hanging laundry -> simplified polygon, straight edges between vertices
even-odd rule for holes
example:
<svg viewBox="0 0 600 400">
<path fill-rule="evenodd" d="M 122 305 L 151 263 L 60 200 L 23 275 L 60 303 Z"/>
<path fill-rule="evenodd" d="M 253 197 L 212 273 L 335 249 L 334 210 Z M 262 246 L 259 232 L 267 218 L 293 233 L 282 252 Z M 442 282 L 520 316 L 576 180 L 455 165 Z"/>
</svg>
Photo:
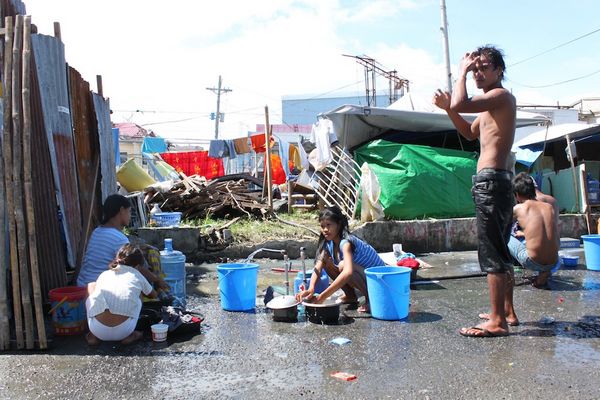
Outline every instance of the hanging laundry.
<svg viewBox="0 0 600 400">
<path fill-rule="evenodd" d="M 286 174 L 283 168 L 281 158 L 276 154 L 271 154 L 270 159 L 271 157 L 271 178 L 273 184 L 281 184 L 286 182 Z M 266 170 L 266 157 L 264 164 L 265 165 L 264 169 Z"/>
<path fill-rule="evenodd" d="M 274 135 L 271 137 L 272 141 L 276 142 L 278 146 L 278 151 L 280 162 L 282 166 L 288 166 L 287 168 L 283 168 L 286 178 L 289 176 L 290 169 L 289 166 L 289 151 L 290 143 L 284 140 L 277 136 Z"/>
<path fill-rule="evenodd" d="M 301 169 L 302 169 L 302 164 L 298 146 L 294 144 L 291 144 L 289 148 L 289 159 L 294 168 Z"/>
<path fill-rule="evenodd" d="M 166 142 L 164 138 L 156 137 L 145 137 L 142 144 L 141 151 L 143 153 L 162 153 L 167 151 L 167 146 Z"/>
<path fill-rule="evenodd" d="M 208 153 L 209 156 L 215 158 L 223 158 L 229 156 L 229 148 L 225 140 L 211 140 L 210 143 Z"/>
<path fill-rule="evenodd" d="M 302 170 L 303 169 L 308 170 L 310 167 L 308 156 L 301 142 L 302 141 L 298 141 L 298 148 L 301 161 Z"/>
<path fill-rule="evenodd" d="M 260 134 L 253 135 L 250 137 L 252 145 L 253 150 L 257 153 L 260 153 L 265 152 L 265 141 L 266 141 L 264 133 L 258 133 Z"/>
<path fill-rule="evenodd" d="M 331 121 L 327 119 L 320 119 L 317 123 L 313 125 L 311 135 L 316 145 L 316 162 L 312 162 L 315 169 L 322 170 L 331 162 L 332 158 L 330 146 L 331 142 L 330 138 L 330 134 L 333 130 L 333 125 Z"/>
<path fill-rule="evenodd" d="M 236 153 L 233 140 L 225 140 L 226 145 L 228 150 L 228 157 L 231 159 L 233 159 L 237 157 L 237 153 Z"/>
<path fill-rule="evenodd" d="M 235 152 L 238 154 L 243 154 L 250 153 L 251 149 L 248 143 L 248 139 L 247 137 L 243 137 L 243 138 L 234 139 L 233 141 Z"/>
<path fill-rule="evenodd" d="M 176 152 L 162 153 L 161 156 L 163 160 L 173 167 L 179 172 L 182 172 L 187 175 L 192 175 L 196 174 L 204 177 L 208 180 L 216 178 L 224 175 L 224 171 L 223 160 L 209 157 L 207 151 L 194 151 L 192 152 Z"/>
</svg>

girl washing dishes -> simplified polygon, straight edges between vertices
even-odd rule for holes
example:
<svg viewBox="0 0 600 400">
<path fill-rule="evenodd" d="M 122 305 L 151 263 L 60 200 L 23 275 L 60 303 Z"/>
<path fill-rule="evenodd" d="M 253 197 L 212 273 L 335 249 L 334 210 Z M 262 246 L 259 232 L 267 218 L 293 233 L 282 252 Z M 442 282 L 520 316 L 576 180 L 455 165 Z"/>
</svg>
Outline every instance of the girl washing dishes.
<svg viewBox="0 0 600 400">
<path fill-rule="evenodd" d="M 380 258 L 372 246 L 356 237 L 350 235 L 347 218 L 337 206 L 325 208 L 319 215 L 319 220 L 321 229 L 315 266 L 308 289 L 297 294 L 297 301 L 303 300 L 318 303 L 322 303 L 341 287 L 345 295 L 337 300 L 345 304 L 357 304 L 356 289 L 365 296 L 365 303 L 359 308 L 360 312 L 370 312 L 365 272 L 366 268 L 385 265 L 384 261 Z M 328 288 L 319 294 L 315 295 L 314 290 L 323 268 L 333 281 Z"/>
</svg>

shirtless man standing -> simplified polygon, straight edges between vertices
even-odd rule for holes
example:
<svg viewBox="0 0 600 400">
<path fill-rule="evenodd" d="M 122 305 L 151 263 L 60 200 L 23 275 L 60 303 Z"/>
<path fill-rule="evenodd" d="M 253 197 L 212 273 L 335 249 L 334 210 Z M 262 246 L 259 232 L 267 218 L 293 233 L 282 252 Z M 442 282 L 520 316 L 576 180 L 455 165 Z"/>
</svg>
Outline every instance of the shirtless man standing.
<svg viewBox="0 0 600 400">
<path fill-rule="evenodd" d="M 487 272 L 491 309 L 489 320 L 480 325 L 459 330 L 462 336 L 482 337 L 507 336 L 509 332 L 505 313 L 504 300 L 512 269 L 511 260 L 507 245 L 509 239 L 512 217 L 512 175 L 509 154 L 514 138 L 516 118 L 516 100 L 509 91 L 502 87 L 505 65 L 501 51 L 491 46 L 479 47 L 475 52 L 466 54 L 460 62 L 458 78 L 452 96 L 439 90 L 435 93 L 433 103 L 445 110 L 460 134 L 468 140 L 479 139 L 481 152 L 477 165 L 477 174 L 473 176 L 472 194 L 476 207 L 479 264 L 483 272 Z M 472 72 L 477 88 L 482 89 L 484 93 L 469 98 L 466 89 L 466 81 L 468 72 Z M 479 113 L 476 119 L 470 124 L 458 112 Z"/>
</svg>

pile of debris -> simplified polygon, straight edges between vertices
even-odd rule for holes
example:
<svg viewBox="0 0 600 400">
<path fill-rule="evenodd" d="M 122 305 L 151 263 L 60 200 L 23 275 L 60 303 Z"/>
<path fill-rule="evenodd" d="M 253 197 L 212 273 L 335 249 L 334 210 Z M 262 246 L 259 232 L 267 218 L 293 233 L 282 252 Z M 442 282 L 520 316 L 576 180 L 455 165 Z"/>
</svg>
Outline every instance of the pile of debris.
<svg viewBox="0 0 600 400">
<path fill-rule="evenodd" d="M 225 176 L 208 181 L 203 177 L 196 175 L 188 177 L 182 174 L 182 180 L 174 182 L 162 183 L 148 187 L 146 191 L 145 201 L 150 207 L 157 203 L 163 212 L 182 212 L 182 218 L 191 219 L 203 218 L 209 215 L 218 218 L 231 218 L 244 215 L 249 216 L 264 216 L 268 211 L 268 205 L 263 200 L 262 191 L 263 181 L 248 174 L 235 174 Z"/>
</svg>

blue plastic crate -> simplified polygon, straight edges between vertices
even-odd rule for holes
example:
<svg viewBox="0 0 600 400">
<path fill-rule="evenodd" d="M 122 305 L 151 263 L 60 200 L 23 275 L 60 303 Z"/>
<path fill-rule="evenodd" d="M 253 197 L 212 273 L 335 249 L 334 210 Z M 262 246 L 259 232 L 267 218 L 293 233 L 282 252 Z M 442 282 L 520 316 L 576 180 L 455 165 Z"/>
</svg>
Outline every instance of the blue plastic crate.
<svg viewBox="0 0 600 400">
<path fill-rule="evenodd" d="M 568 248 L 578 248 L 580 247 L 580 243 L 579 239 L 569 238 L 560 238 L 560 247 L 561 249 Z"/>
<path fill-rule="evenodd" d="M 166 227 L 179 226 L 181 219 L 182 212 L 163 212 L 159 213 L 156 213 L 151 216 L 151 219 L 153 219 L 159 227 Z"/>
</svg>

